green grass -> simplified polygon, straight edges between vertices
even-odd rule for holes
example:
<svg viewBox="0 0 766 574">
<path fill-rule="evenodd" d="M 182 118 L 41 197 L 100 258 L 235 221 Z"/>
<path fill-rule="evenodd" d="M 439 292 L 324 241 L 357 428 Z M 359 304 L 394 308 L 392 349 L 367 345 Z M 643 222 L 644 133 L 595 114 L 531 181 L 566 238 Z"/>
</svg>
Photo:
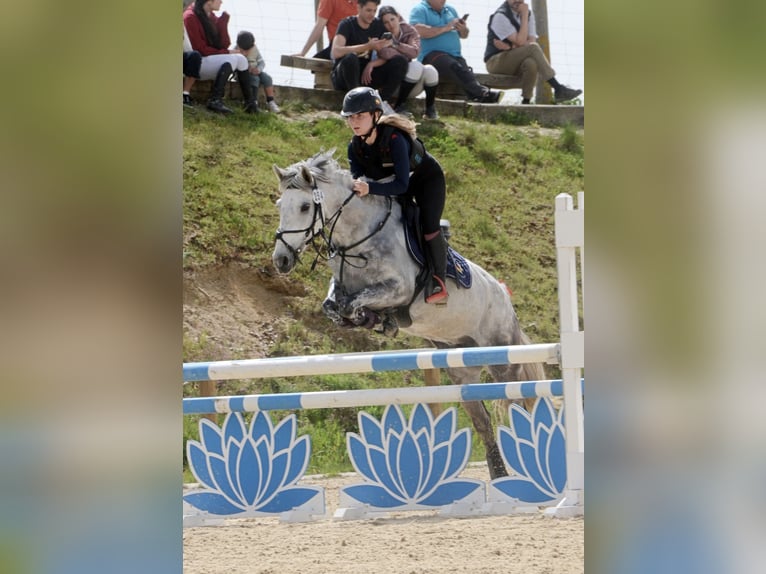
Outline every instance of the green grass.
<svg viewBox="0 0 766 574">
<path fill-rule="evenodd" d="M 558 314 L 553 216 L 555 196 L 563 192 L 574 194 L 584 189 L 584 133 L 571 127 L 555 130 L 516 126 L 522 119 L 511 115 L 495 125 L 450 116 L 419 126 L 419 135 L 444 168 L 447 182 L 447 201 L 443 216 L 452 223 L 452 246 L 509 286 L 522 328 L 534 342 L 546 342 L 558 339 Z M 196 269 L 232 261 L 258 268 L 270 268 L 274 233 L 278 224 L 277 181 L 271 165 L 283 167 L 309 157 L 321 149 L 335 148 L 342 167 L 348 165 L 345 157 L 350 131 L 340 117 L 316 117 L 299 104 L 288 104 L 282 114 L 216 116 L 199 109 L 184 115 L 184 149 L 183 268 Z M 334 328 L 319 310 L 330 274 L 328 268 L 320 264 L 312 274 L 308 260 L 294 271 L 290 278 L 301 285 L 304 295 L 285 299 L 293 322 L 279 334 L 268 355 L 280 356 L 411 348 L 424 346 L 424 341 L 400 335 L 393 340 L 365 331 Z M 326 409 L 297 412 L 300 433 L 312 435 L 313 451 L 309 472 L 331 473 L 352 470 L 345 451 L 345 432 L 357 432 L 356 409 Z M 423 385 L 420 371 L 358 375 L 223 382 L 217 386 L 220 395 Z M 208 341 L 203 337 L 198 340 L 184 339 L 184 361 L 210 360 Z M 184 417 L 184 441 L 197 438 L 196 417 Z M 483 459 L 483 447 L 474 435 L 473 461 Z M 193 396 L 197 391 L 194 385 L 185 385 L 184 396 Z M 459 409 L 461 426 L 471 425 L 464 412 Z M 548 365 L 549 378 L 560 374 Z M 382 415 L 382 407 L 364 409 Z M 272 413 L 274 422 L 287 413 Z"/>
</svg>

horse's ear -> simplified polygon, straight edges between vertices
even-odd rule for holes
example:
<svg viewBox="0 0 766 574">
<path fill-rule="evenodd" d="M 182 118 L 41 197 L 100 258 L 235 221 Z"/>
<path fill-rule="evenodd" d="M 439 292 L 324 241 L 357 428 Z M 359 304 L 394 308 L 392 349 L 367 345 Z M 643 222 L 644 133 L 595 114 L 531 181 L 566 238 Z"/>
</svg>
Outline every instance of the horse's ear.
<svg viewBox="0 0 766 574">
<path fill-rule="evenodd" d="M 281 169 L 275 164 L 274 163 L 272 167 L 274 172 L 280 181 L 285 178 L 286 171 Z"/>
<path fill-rule="evenodd" d="M 307 183 L 312 184 L 313 184 L 314 180 L 313 174 L 311 172 L 309 168 L 305 165 L 301 166 L 301 174 L 303 178 Z"/>
</svg>

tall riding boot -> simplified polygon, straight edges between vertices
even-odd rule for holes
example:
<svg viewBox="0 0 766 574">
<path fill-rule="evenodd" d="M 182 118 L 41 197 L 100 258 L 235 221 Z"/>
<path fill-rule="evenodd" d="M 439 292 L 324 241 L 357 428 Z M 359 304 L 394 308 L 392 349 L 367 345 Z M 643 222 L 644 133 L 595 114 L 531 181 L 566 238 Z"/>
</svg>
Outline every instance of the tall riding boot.
<svg viewBox="0 0 766 574">
<path fill-rule="evenodd" d="M 232 72 L 231 65 L 227 62 L 222 65 L 216 76 L 210 97 L 207 103 L 207 108 L 218 113 L 229 114 L 233 111 L 223 104 L 223 99 L 226 85 Z"/>
<path fill-rule="evenodd" d="M 250 74 L 248 70 L 237 71 L 237 72 L 237 78 L 244 100 L 244 109 L 246 113 L 255 113 L 259 112 L 256 96 L 252 87 Z"/>
<path fill-rule="evenodd" d="M 448 297 L 446 282 L 447 250 L 448 248 L 446 240 L 441 231 L 437 235 L 430 240 L 426 241 L 426 250 L 433 273 L 432 278 L 427 282 L 426 289 L 426 303 L 433 304 L 446 304 Z"/>
<path fill-rule="evenodd" d="M 406 103 L 409 96 L 416 84 L 405 80 L 400 84 L 397 102 L 395 109 L 398 113 L 401 111 L 406 111 Z"/>
<path fill-rule="evenodd" d="M 439 86 L 435 85 L 433 86 L 425 86 L 425 109 L 424 118 L 434 120 L 440 118 L 435 108 L 435 102 L 437 87 Z"/>
</svg>

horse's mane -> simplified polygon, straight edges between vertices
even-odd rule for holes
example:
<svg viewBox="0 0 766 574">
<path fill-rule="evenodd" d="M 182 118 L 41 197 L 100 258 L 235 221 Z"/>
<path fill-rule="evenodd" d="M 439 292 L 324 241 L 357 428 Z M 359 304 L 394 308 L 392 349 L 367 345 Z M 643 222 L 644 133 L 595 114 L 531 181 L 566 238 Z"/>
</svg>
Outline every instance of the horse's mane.
<svg viewBox="0 0 766 574">
<path fill-rule="evenodd" d="M 342 194 L 344 190 L 347 194 L 352 192 L 353 178 L 350 171 L 341 167 L 334 157 L 335 147 L 327 151 L 321 150 L 311 157 L 305 160 L 297 162 L 282 170 L 274 166 L 284 187 L 311 193 L 314 183 L 324 184 L 330 188 L 337 190 Z M 371 194 L 363 198 L 368 206 L 386 204 L 386 197 Z"/>
<path fill-rule="evenodd" d="M 350 188 L 350 184 L 351 176 L 349 171 L 342 168 L 334 158 L 335 148 L 326 151 L 322 150 L 311 157 L 307 159 L 296 163 L 285 169 L 283 179 L 290 180 L 288 186 L 296 188 L 310 190 L 312 185 L 305 176 L 305 171 L 309 172 L 311 176 L 319 182 L 326 183 L 331 183 L 336 181 Z"/>
</svg>

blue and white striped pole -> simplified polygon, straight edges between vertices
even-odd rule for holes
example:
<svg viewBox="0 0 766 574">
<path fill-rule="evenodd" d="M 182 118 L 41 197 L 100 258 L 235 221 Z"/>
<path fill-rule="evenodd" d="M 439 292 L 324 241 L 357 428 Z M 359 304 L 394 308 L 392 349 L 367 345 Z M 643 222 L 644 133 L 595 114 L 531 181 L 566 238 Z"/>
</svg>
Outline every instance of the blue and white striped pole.
<svg viewBox="0 0 766 574">
<path fill-rule="evenodd" d="M 559 364 L 560 343 L 525 345 L 449 349 L 439 350 L 395 351 L 368 353 L 353 353 L 226 361 L 187 363 L 183 364 L 183 378 L 184 382 L 216 380 L 262 378 L 313 375 L 361 373 L 390 371 L 528 363 L 538 363 Z"/>
<path fill-rule="evenodd" d="M 562 380 L 553 380 L 518 382 L 484 383 L 444 386 L 332 391 L 215 397 L 183 398 L 183 411 L 185 415 L 197 414 L 326 408 L 357 407 L 377 405 L 449 402 L 460 402 L 478 400 L 516 399 L 557 396 L 563 396 Z M 581 385 L 585 385 L 582 378 Z"/>
</svg>

